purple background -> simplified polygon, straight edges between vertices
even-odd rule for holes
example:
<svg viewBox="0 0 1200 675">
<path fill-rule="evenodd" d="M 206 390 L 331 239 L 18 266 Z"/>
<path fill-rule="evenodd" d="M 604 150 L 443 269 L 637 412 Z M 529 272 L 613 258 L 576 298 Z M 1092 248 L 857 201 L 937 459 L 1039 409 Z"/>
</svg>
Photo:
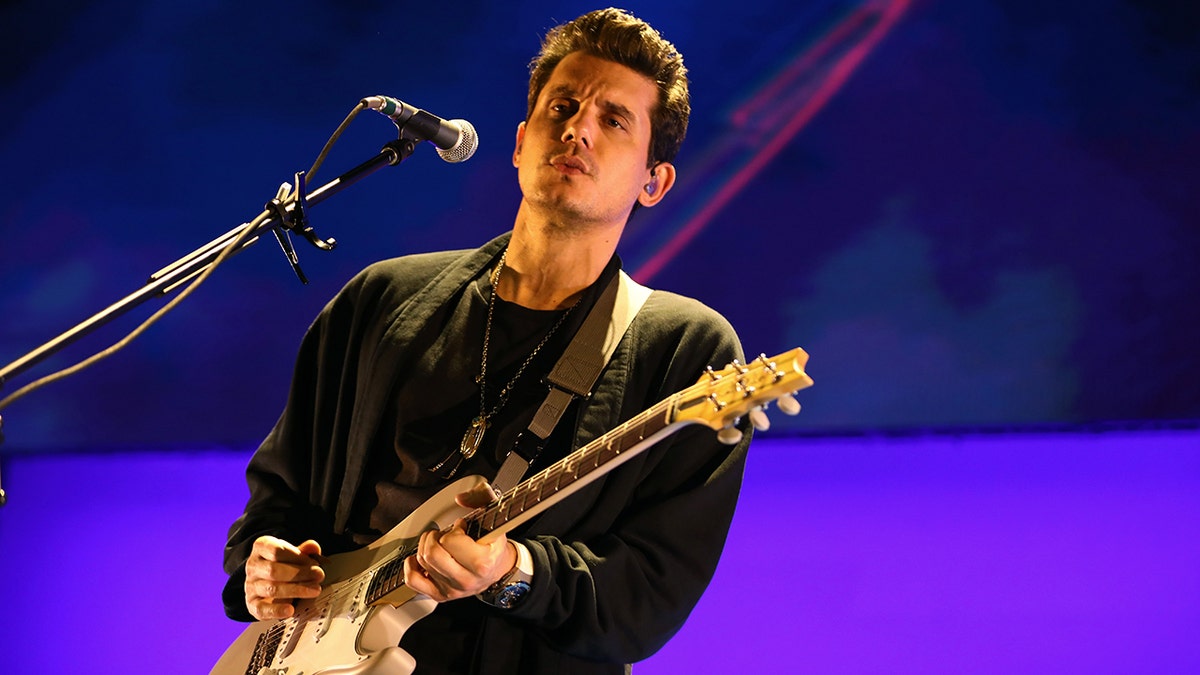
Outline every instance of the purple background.
<svg viewBox="0 0 1200 675">
<path fill-rule="evenodd" d="M 743 495 L 718 576 L 687 625 L 663 651 L 635 669 L 635 673 L 1185 673 L 1200 670 L 1200 433 L 1164 430 L 1137 432 L 783 439 L 765 434 L 754 443 Z M 227 523 L 239 513 L 246 493 L 239 480 L 248 452 L 201 448 L 190 452 L 28 455 L 9 461 L 6 476 L 13 497 L 0 519 L 0 576 L 4 603 L 0 665 L 4 673 L 203 673 L 242 629 L 219 610 L 220 552 Z"/>
<path fill-rule="evenodd" d="M 620 250 L 628 268 L 650 285 L 697 297 L 728 315 L 751 353 L 807 348 L 816 387 L 801 394 L 806 410 L 755 442 L 741 508 L 717 582 L 679 638 L 638 672 L 1189 672 L 1200 668 L 1200 364 L 1196 302 L 1200 294 L 1200 4 L 1125 0 L 939 0 L 679 2 L 628 2 L 683 50 L 692 73 L 694 114 L 673 199 L 634 218 Z M 341 119 L 363 95 L 390 94 L 445 117 L 471 119 L 482 137 L 475 159 L 446 165 L 428 148 L 311 211 L 316 230 L 341 242 L 329 255 L 298 243 L 310 286 L 300 286 L 270 241 L 237 256 L 191 299 L 118 356 L 7 408 L 0 462 L 12 501 L 0 516 L 0 672 L 202 672 L 238 629 L 219 614 L 220 547 L 246 496 L 241 467 L 280 411 L 300 335 L 322 305 L 356 271 L 377 258 L 480 243 L 509 227 L 519 197 L 508 154 L 525 106 L 525 66 L 545 28 L 595 7 L 576 2 L 152 2 L 148 0 L 14 1 L 0 7 L 0 366 L 136 289 L 149 273 L 255 215 L 279 183 L 308 165 Z M 371 156 L 396 133 L 386 119 L 366 114 L 352 125 L 318 176 L 319 184 Z M 159 303 L 153 303 L 3 387 L 0 395 L 114 342 Z"/>
</svg>

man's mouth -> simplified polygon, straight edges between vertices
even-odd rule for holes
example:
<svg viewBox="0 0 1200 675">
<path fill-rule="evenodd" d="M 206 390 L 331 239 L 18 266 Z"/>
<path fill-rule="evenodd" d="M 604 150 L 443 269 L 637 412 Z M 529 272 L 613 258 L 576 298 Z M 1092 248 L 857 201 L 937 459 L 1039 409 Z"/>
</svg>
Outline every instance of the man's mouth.
<svg viewBox="0 0 1200 675">
<path fill-rule="evenodd" d="M 585 174 L 589 173 L 587 164 L 580 157 L 573 155 L 560 155 L 551 159 L 550 164 L 558 170 L 563 173 L 571 175 Z"/>
</svg>

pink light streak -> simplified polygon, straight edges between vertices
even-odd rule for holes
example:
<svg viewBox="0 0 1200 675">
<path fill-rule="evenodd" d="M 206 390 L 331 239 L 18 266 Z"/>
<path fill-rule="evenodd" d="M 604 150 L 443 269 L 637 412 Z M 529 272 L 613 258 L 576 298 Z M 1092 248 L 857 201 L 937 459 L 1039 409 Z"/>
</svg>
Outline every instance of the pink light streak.
<svg viewBox="0 0 1200 675">
<path fill-rule="evenodd" d="M 857 68 L 892 28 L 911 4 L 911 0 L 882 0 L 859 8 L 832 30 L 816 45 L 802 54 L 787 68 L 732 114 L 735 126 L 744 127 L 756 112 L 776 102 L 789 83 L 798 79 L 864 21 L 877 14 L 879 19 L 866 36 L 829 67 L 815 92 L 744 166 L 737 170 L 659 250 L 631 274 L 643 284 L 656 275 L 679 254 L 727 204 L 745 188 L 790 142 L 815 116 L 843 86 Z"/>
</svg>

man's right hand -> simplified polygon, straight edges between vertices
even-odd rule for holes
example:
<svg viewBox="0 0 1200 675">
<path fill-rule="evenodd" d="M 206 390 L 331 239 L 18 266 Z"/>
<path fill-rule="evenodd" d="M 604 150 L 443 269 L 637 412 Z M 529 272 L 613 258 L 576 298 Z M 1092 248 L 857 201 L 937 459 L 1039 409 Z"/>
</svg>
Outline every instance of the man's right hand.
<svg viewBox="0 0 1200 675">
<path fill-rule="evenodd" d="M 325 575 L 319 563 L 321 549 L 317 542 L 309 540 L 296 546 L 275 537 L 263 536 L 255 540 L 251 554 L 246 563 L 245 597 L 247 607 L 252 615 L 259 620 L 288 618 L 294 614 L 293 600 L 303 598 L 313 598 L 319 595 Z"/>
</svg>

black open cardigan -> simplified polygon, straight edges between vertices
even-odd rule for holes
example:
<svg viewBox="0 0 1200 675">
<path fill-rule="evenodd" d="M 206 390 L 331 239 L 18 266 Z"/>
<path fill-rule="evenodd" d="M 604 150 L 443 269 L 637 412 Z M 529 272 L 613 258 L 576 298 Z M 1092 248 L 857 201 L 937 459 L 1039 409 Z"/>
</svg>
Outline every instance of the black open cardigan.
<svg viewBox="0 0 1200 675">
<path fill-rule="evenodd" d="M 750 434 L 735 446 L 721 445 L 708 427 L 689 426 L 672 435 L 511 533 L 531 550 L 535 567 L 534 587 L 516 609 L 502 612 L 472 598 L 456 602 L 477 604 L 479 625 L 476 673 L 627 673 L 629 664 L 654 654 L 682 625 L 714 573 L 737 501 Z M 224 566 L 230 577 L 223 596 L 230 618 L 252 620 L 243 601 L 244 566 L 254 539 L 267 533 L 295 543 L 311 538 L 321 542 L 327 555 L 351 548 L 345 532 L 355 495 L 364 488 L 367 453 L 383 419 L 391 387 L 417 353 L 431 342 L 435 313 L 494 262 L 510 237 L 505 234 L 477 250 L 413 255 L 373 264 L 355 277 L 322 311 L 302 341 L 287 405 L 276 425 L 250 461 L 246 474 L 251 494 L 244 513 L 230 528 Z M 655 290 L 628 329 L 592 392 L 560 426 L 575 425 L 570 448 L 546 449 L 561 457 L 697 380 L 706 366 L 720 368 L 743 354 L 735 332 L 719 314 L 695 300 Z M 620 267 L 615 258 L 601 282 Z"/>
</svg>

